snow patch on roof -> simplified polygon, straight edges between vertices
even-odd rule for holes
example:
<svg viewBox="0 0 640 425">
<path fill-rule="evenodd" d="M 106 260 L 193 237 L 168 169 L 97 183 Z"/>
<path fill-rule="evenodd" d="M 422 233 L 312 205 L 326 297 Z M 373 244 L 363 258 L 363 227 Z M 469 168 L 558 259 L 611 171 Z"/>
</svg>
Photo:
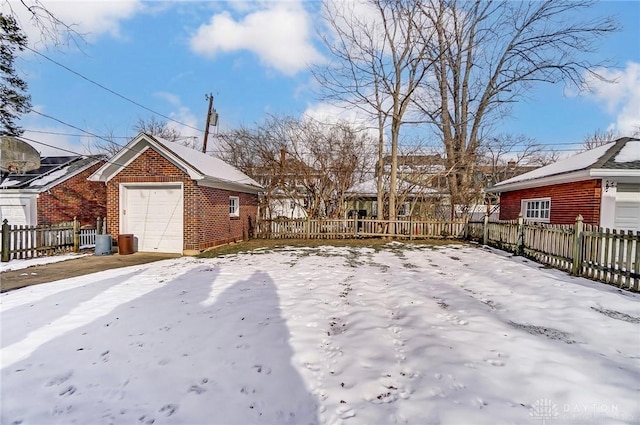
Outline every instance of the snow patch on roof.
<svg viewBox="0 0 640 425">
<path fill-rule="evenodd" d="M 44 175 L 40 178 L 33 180 L 29 185 L 29 187 L 41 187 L 47 185 L 47 184 L 56 180 L 64 176 L 68 173 L 69 166 L 60 169 L 49 174 Z"/>
<path fill-rule="evenodd" d="M 17 180 L 7 180 L 3 182 L 2 183 L 0 186 L 4 188 L 7 187 L 13 186 L 21 183 L 21 181 Z"/>
<path fill-rule="evenodd" d="M 398 179 L 397 188 L 398 191 L 414 195 L 434 193 L 439 192 L 435 189 L 426 187 L 411 183 L 401 179 Z M 377 179 L 373 179 L 354 185 L 345 192 L 350 194 L 376 196 L 377 194 Z M 384 190 L 385 192 L 389 190 L 389 181 L 384 181 Z"/>
<path fill-rule="evenodd" d="M 259 183 L 254 180 L 234 167 L 219 159 L 205 154 L 196 150 L 153 135 L 154 139 L 174 154 L 206 176 L 223 181 L 261 187 Z"/>
<path fill-rule="evenodd" d="M 640 141 L 628 141 L 625 145 L 616 156 L 614 160 L 615 163 L 624 163 L 640 161 Z"/>
<path fill-rule="evenodd" d="M 594 164 L 612 147 L 615 142 L 611 142 L 593 149 L 580 153 L 571 157 L 520 175 L 498 183 L 493 187 L 498 187 L 507 184 L 546 177 L 554 175 L 567 173 L 588 168 Z"/>
</svg>

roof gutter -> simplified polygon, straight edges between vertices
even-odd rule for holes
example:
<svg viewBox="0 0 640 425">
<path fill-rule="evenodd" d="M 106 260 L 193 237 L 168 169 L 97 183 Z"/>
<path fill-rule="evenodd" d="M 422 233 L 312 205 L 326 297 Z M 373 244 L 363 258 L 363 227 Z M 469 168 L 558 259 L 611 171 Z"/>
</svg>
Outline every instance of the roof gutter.
<svg viewBox="0 0 640 425">
<path fill-rule="evenodd" d="M 208 187 L 225 190 L 236 191 L 246 193 L 256 194 L 264 190 L 263 188 L 255 185 L 245 184 L 238 182 L 229 181 L 207 177 L 201 177 L 200 179 L 196 179 L 198 186 Z"/>
<path fill-rule="evenodd" d="M 575 182 L 575 181 L 588 180 L 595 177 L 591 175 L 590 170 L 581 170 L 576 172 L 566 173 L 535 179 L 520 181 L 502 185 L 498 184 L 484 190 L 488 193 L 499 193 L 544 186 L 562 183 Z"/>
</svg>

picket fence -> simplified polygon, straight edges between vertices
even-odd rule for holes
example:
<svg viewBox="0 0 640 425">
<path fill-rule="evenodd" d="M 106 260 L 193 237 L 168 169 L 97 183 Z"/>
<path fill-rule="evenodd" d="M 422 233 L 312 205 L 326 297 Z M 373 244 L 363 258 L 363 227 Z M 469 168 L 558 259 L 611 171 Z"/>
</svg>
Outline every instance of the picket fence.
<svg viewBox="0 0 640 425">
<path fill-rule="evenodd" d="M 391 236 L 403 239 L 463 238 L 466 226 L 466 221 L 462 220 L 445 221 L 429 220 L 418 221 L 414 220 L 378 220 L 353 218 L 355 219 L 287 219 L 263 220 L 258 222 L 256 228 L 256 237 L 270 239 L 290 238 L 295 239 L 338 239 Z"/>
<path fill-rule="evenodd" d="M 478 242 L 528 257 L 540 263 L 569 272 L 575 275 L 615 285 L 621 288 L 639 291 L 640 287 L 640 232 L 607 229 L 584 224 L 582 216 L 577 216 L 574 225 L 555 225 L 525 222 L 520 216 L 518 220 L 503 222 L 490 222 L 485 218 L 485 222 L 469 222 L 467 228 L 467 237 Z"/>
<path fill-rule="evenodd" d="M 7 262 L 16 259 L 23 259 L 54 255 L 66 252 L 77 252 L 82 249 L 95 247 L 96 235 L 103 233 L 105 226 L 105 218 L 97 218 L 96 227 L 86 228 L 81 228 L 79 221 L 66 222 L 45 226 L 10 225 L 6 219 L 2 222 L 1 231 L 1 242 L 0 261 Z"/>
</svg>

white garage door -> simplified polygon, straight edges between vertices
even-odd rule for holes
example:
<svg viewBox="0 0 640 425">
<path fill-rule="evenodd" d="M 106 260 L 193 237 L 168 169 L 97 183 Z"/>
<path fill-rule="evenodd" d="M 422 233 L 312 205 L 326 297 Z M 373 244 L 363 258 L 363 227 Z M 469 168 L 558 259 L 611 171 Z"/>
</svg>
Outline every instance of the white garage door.
<svg viewBox="0 0 640 425">
<path fill-rule="evenodd" d="M 26 207 L 25 205 L 0 205 L 0 224 L 6 219 L 9 225 L 27 225 L 28 221 Z"/>
<path fill-rule="evenodd" d="M 163 184 L 165 185 L 128 185 L 123 187 L 121 201 L 121 234 L 133 234 L 137 241 L 137 250 L 143 252 L 183 253 L 183 191 L 181 185 Z"/>
<path fill-rule="evenodd" d="M 618 186 L 616 196 L 615 219 L 614 227 L 619 229 L 640 231 L 640 185 L 621 185 Z"/>
</svg>

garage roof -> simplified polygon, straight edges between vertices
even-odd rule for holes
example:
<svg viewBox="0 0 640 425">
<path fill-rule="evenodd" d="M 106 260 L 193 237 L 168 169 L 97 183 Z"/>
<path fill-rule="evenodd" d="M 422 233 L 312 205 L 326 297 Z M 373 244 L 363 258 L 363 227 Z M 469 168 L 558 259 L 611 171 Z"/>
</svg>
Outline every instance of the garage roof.
<svg viewBox="0 0 640 425">
<path fill-rule="evenodd" d="M 625 137 L 598 147 L 534 170 L 503 181 L 486 190 L 488 192 L 505 192 L 527 188 L 594 178 L 614 177 L 640 179 L 640 139 Z"/>
<path fill-rule="evenodd" d="M 110 180 L 129 164 L 149 148 L 153 149 L 186 173 L 200 185 L 251 193 L 257 193 L 262 190 L 262 186 L 254 180 L 234 167 L 219 159 L 205 154 L 194 149 L 145 133 L 141 133 L 101 167 L 88 180 L 106 182 Z"/>
</svg>

